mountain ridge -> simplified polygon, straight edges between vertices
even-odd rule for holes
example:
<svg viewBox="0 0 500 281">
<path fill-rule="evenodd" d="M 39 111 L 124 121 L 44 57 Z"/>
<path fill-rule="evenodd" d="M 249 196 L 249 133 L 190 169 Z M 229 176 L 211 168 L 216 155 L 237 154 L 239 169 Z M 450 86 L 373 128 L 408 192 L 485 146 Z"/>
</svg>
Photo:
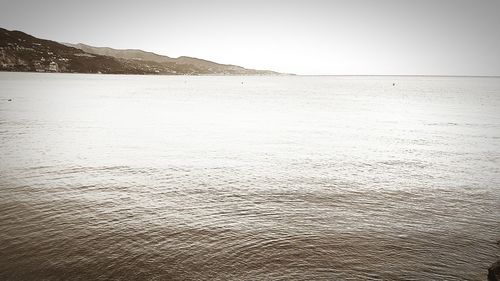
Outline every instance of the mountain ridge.
<svg viewBox="0 0 500 281">
<path fill-rule="evenodd" d="M 10 31 L 0 27 L 0 71 L 54 72 L 76 73 L 143 74 L 178 75 L 284 75 L 273 71 L 248 69 L 237 65 L 221 64 L 207 60 L 184 56 L 173 58 L 163 55 L 137 49 L 115 49 L 108 47 L 95 47 L 81 43 L 77 44 L 63 43 L 38 38 L 20 31 Z"/>
<path fill-rule="evenodd" d="M 88 53 L 92 54 L 109 56 L 122 59 L 130 59 L 148 61 L 152 61 L 158 63 L 172 62 L 181 65 L 192 65 L 202 69 L 212 70 L 218 72 L 223 72 L 228 69 L 235 72 L 240 71 L 242 72 L 247 71 L 255 71 L 243 67 L 231 64 L 221 64 L 209 60 L 186 56 L 180 56 L 176 58 L 158 54 L 153 52 L 144 51 L 139 49 L 117 49 L 109 47 L 98 47 L 80 43 L 75 44 L 67 43 L 62 43 L 64 45 L 80 49 Z M 278 74 L 274 72 L 265 70 L 256 70 L 262 72 L 268 72 L 268 74 Z"/>
</svg>

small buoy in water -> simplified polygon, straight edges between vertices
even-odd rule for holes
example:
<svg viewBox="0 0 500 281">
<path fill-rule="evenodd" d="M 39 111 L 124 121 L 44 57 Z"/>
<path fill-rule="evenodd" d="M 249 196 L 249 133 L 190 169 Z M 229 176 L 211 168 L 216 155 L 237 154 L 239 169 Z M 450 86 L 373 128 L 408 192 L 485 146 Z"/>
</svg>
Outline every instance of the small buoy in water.
<svg viewBox="0 0 500 281">
<path fill-rule="evenodd" d="M 8 99 L 9 102 L 13 100 L 12 99 Z"/>
<path fill-rule="evenodd" d="M 395 86 L 395 83 L 393 83 L 393 86 Z"/>
</svg>

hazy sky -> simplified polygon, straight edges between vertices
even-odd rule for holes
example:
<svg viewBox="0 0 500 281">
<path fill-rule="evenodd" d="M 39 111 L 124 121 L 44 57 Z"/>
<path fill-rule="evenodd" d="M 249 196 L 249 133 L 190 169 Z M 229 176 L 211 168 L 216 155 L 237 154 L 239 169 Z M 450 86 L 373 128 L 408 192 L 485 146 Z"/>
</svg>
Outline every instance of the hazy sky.
<svg viewBox="0 0 500 281">
<path fill-rule="evenodd" d="M 300 74 L 437 74 L 460 75 L 500 75 L 500 0 L 304 0 L 300 1 L 252 0 L 149 1 L 45 0 L 0 0 L 0 27 L 24 31 L 38 37 L 59 41 L 117 48 L 137 48 L 174 57 L 185 55 L 260 69 L 269 69 Z"/>
</svg>

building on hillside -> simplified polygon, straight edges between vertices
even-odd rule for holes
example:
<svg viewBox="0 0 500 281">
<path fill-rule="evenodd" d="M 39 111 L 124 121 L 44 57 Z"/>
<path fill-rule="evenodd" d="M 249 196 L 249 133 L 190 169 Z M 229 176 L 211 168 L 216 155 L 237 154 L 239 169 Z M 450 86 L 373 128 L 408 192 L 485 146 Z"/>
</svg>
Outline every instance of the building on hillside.
<svg viewBox="0 0 500 281">
<path fill-rule="evenodd" d="M 40 62 L 41 61 L 35 61 L 34 63 L 34 67 L 36 72 L 45 72 L 45 68 L 44 67 Z"/>
<path fill-rule="evenodd" d="M 59 72 L 59 68 L 57 63 L 52 61 L 53 62 L 50 62 L 48 69 L 48 71 L 55 72 Z"/>
</svg>

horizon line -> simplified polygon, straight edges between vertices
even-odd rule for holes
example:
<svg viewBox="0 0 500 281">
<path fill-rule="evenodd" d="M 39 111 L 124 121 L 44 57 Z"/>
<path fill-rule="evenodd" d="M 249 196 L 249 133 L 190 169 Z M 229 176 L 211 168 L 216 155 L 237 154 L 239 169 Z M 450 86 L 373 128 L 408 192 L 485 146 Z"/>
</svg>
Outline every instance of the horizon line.
<svg viewBox="0 0 500 281">
<path fill-rule="evenodd" d="M 343 77 L 350 76 L 382 76 L 392 77 L 396 76 L 405 77 L 468 77 L 489 78 L 500 78 L 500 75 L 464 75 L 444 74 L 290 74 L 293 76 L 345 76 Z"/>
<path fill-rule="evenodd" d="M 256 77 L 284 77 L 288 76 L 305 77 L 440 77 L 473 78 L 500 78 L 500 75 L 455 75 L 429 74 L 299 74 L 281 73 L 273 75 L 274 74 L 265 74 L 261 75 L 257 74 L 241 75 L 212 74 L 181 74 L 177 75 L 173 74 L 130 74 L 108 73 L 91 73 L 69 72 L 47 72 L 25 71 L 16 71 L 0 70 L 0 73 L 26 73 L 49 74 L 73 74 L 96 75 L 121 75 L 144 76 L 211 76 L 244 77 L 248 76 L 249 77 L 253 76 Z"/>
</svg>

